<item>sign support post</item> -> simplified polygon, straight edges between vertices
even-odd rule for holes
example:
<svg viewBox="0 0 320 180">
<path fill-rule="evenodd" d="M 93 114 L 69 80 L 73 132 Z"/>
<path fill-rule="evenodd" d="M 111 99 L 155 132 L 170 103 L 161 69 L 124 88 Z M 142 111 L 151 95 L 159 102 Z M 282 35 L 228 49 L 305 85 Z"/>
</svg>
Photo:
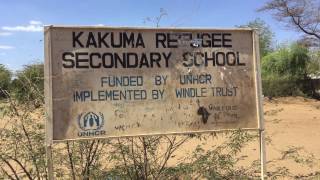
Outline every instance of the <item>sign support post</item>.
<svg viewBox="0 0 320 180">
<path fill-rule="evenodd" d="M 261 170 L 261 179 L 264 180 L 264 178 L 266 174 L 266 158 L 265 143 L 265 139 L 264 130 L 259 130 L 259 136 L 260 150 L 260 154 Z"/>
<path fill-rule="evenodd" d="M 52 136 L 53 133 L 52 128 L 53 130 L 52 123 L 52 119 L 53 115 L 52 106 L 53 101 L 52 100 L 52 69 L 51 62 L 52 58 L 51 45 L 51 34 L 49 30 L 48 31 L 49 27 L 45 27 L 44 31 L 45 39 L 45 67 L 44 65 L 45 71 L 45 79 L 44 83 L 45 93 L 45 99 L 46 119 L 45 128 L 46 132 L 45 143 L 47 170 L 48 180 L 53 180 L 54 179 L 52 153 L 52 143 L 53 145 Z"/>
<path fill-rule="evenodd" d="M 52 153 L 52 144 L 46 144 L 46 156 L 47 164 L 48 174 L 48 178 L 49 180 L 53 180 L 53 168 Z"/>
<path fill-rule="evenodd" d="M 253 30 L 253 42 L 254 56 L 254 60 L 256 71 L 256 83 L 257 98 L 256 98 L 258 102 L 257 103 L 259 107 L 257 112 L 259 120 L 259 139 L 260 159 L 260 175 L 262 180 L 266 179 L 265 178 L 266 172 L 266 159 L 265 140 L 265 134 L 263 105 L 263 96 L 262 92 L 261 75 L 260 65 L 259 40 L 257 30 Z"/>
</svg>

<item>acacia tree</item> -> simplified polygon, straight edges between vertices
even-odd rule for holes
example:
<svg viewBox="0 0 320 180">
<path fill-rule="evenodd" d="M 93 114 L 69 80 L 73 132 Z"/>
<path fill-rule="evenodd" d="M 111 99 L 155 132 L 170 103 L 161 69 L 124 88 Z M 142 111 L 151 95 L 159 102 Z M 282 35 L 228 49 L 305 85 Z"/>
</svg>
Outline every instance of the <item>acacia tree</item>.
<svg viewBox="0 0 320 180">
<path fill-rule="evenodd" d="M 258 10 L 261 11 L 269 11 L 273 12 L 273 15 L 278 21 L 283 22 L 289 27 L 292 27 L 301 32 L 305 33 L 309 38 L 313 38 L 314 42 L 319 42 L 320 38 L 320 0 L 269 0 L 263 7 Z"/>
<path fill-rule="evenodd" d="M 34 106 L 35 107 L 40 107 L 44 102 L 44 67 L 43 63 L 37 63 L 33 64 L 27 65 L 21 70 L 16 73 L 16 78 L 12 81 L 11 85 L 12 91 L 14 94 L 15 99 L 19 101 L 21 103 L 28 103 Z"/>
<path fill-rule="evenodd" d="M 263 57 L 272 52 L 273 50 L 273 46 L 272 48 L 274 34 L 268 24 L 267 24 L 261 19 L 258 18 L 254 20 L 247 23 L 248 24 L 237 26 L 241 28 L 245 28 L 247 27 L 257 29 L 257 30 L 259 37 L 259 44 L 261 57 Z"/>
</svg>

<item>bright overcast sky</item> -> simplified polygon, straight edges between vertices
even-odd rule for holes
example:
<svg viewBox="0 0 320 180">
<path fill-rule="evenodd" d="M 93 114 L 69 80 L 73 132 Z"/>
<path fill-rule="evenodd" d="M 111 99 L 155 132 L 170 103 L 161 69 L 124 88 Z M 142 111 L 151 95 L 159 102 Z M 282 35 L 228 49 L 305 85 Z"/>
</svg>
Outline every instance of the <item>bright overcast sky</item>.
<svg viewBox="0 0 320 180">
<path fill-rule="evenodd" d="M 44 52 L 43 47 L 43 35 L 42 26 L 51 24 L 58 25 L 95 25 L 118 26 L 155 26 L 151 23 L 144 23 L 145 17 L 155 17 L 159 15 L 160 8 L 165 9 L 168 15 L 162 19 L 160 25 L 163 27 L 198 27 L 231 28 L 237 25 L 241 25 L 253 20 L 256 18 L 260 18 L 270 25 L 271 29 L 275 32 L 275 39 L 278 43 L 291 41 L 298 38 L 298 34 L 285 28 L 282 24 L 272 19 L 271 15 L 267 13 L 256 12 L 256 10 L 264 4 L 265 0 L 225 0 L 221 1 L 205 0 L 157 0 L 147 0 L 141 1 L 131 0 L 115 0 L 113 1 L 101 0 L 20 0 L 2 0 L 0 7 L 0 64 L 4 64 L 12 70 L 19 70 L 26 64 L 43 61 Z"/>
</svg>

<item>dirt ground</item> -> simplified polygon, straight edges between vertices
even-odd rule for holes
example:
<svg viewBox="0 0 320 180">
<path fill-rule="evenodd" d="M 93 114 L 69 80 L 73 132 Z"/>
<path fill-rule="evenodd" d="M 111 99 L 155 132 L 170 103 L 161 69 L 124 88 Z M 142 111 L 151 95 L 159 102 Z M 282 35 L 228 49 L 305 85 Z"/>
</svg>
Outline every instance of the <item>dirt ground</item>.
<svg viewBox="0 0 320 180">
<path fill-rule="evenodd" d="M 282 98 L 264 102 L 264 108 L 266 131 L 266 136 L 268 141 L 266 150 L 267 150 L 268 167 L 272 169 L 276 166 L 286 166 L 290 171 L 296 175 L 301 174 L 305 175 L 319 171 L 320 171 L 320 101 L 313 100 L 300 97 L 291 97 L 289 98 Z M 273 160 L 277 160 L 274 162 L 270 162 Z"/>
<path fill-rule="evenodd" d="M 289 97 L 285 98 L 279 98 L 271 100 L 264 99 L 264 112 L 266 135 L 266 147 L 267 171 L 274 172 L 278 170 L 279 173 L 289 172 L 290 176 L 299 179 L 303 177 L 314 177 L 314 175 L 320 173 L 320 101 L 298 97 Z M 259 160 L 259 141 L 255 140 L 246 146 L 242 151 L 241 156 L 245 158 L 239 162 L 239 166 L 247 167 L 251 165 L 254 160 Z M 219 144 L 226 139 L 220 138 L 216 139 L 207 139 L 204 146 L 209 149 L 212 145 Z M 186 147 L 191 150 L 199 144 L 199 140 L 194 140 L 187 143 Z M 181 150 L 178 154 L 183 152 Z"/>
</svg>

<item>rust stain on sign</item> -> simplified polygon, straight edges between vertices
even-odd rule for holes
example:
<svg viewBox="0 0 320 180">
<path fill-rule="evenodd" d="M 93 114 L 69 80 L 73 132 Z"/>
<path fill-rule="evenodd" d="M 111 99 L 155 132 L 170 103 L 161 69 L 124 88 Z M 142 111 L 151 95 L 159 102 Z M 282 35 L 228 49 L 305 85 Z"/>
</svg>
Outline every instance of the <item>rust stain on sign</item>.
<svg viewBox="0 0 320 180">
<path fill-rule="evenodd" d="M 248 29 L 221 30 L 215 29 L 149 29 L 127 28 L 85 27 L 63 27 L 47 26 L 45 30 L 45 47 L 46 53 L 45 70 L 46 104 L 48 117 L 47 134 L 50 140 L 60 140 L 86 138 L 126 136 L 213 131 L 224 129 L 236 129 L 241 128 L 254 129 L 258 128 L 259 113 L 258 108 L 257 72 L 256 60 L 253 45 L 253 31 Z"/>
</svg>

